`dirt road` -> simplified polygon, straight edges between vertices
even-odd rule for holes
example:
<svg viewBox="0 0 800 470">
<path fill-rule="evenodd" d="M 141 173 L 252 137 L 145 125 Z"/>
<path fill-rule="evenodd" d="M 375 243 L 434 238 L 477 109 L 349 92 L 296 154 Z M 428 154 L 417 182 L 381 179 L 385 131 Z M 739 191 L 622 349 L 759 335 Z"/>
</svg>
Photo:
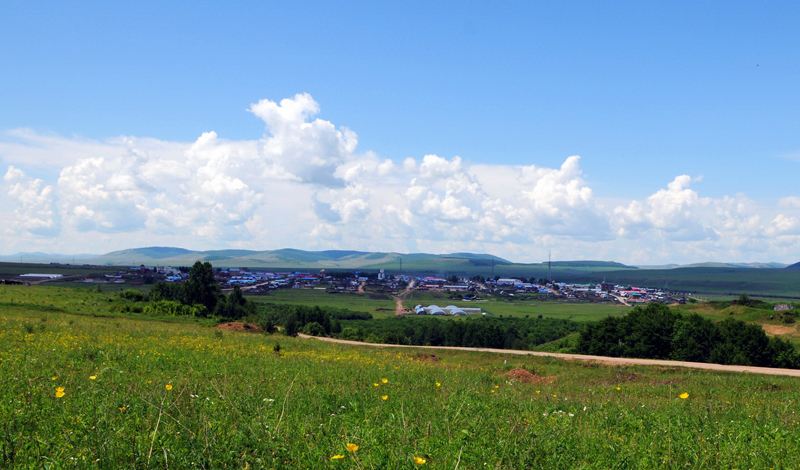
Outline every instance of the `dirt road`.
<svg viewBox="0 0 800 470">
<path fill-rule="evenodd" d="M 624 297 L 619 296 L 612 294 L 610 294 L 611 296 L 612 297 L 623 305 L 630 307 L 631 306 Z"/>
<path fill-rule="evenodd" d="M 403 315 L 407 313 L 404 303 L 405 298 L 412 292 L 415 286 L 416 281 L 412 279 L 409 283 L 404 290 L 394 297 L 395 303 L 395 314 L 398 316 Z"/>
<path fill-rule="evenodd" d="M 605 365 L 620 366 L 635 365 L 688 368 L 715 371 L 749 373 L 766 375 L 800 377 L 800 370 L 749 366 L 729 365 L 650 359 L 624 358 L 558 353 L 521 350 L 513 350 L 485 348 L 456 347 L 434 346 L 414 346 L 368 343 L 324 337 L 316 337 L 300 334 L 299 336 L 308 339 L 315 339 L 326 342 L 346 345 L 375 347 L 380 348 L 410 348 L 444 350 L 484 352 L 501 354 L 524 355 L 542 357 L 549 357 L 566 360 L 594 362 Z"/>
</svg>

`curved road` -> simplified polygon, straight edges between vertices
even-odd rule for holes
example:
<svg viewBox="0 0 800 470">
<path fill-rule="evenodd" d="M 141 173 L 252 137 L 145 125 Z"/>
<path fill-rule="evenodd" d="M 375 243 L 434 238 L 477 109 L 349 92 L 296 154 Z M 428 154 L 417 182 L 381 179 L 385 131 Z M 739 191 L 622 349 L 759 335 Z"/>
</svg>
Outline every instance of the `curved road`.
<svg viewBox="0 0 800 470">
<path fill-rule="evenodd" d="M 652 359 L 624 358 L 561 353 L 520 350 L 485 348 L 458 347 L 452 346 L 418 346 L 370 343 L 324 337 L 317 337 L 301 334 L 297 336 L 307 339 L 315 339 L 326 342 L 346 345 L 385 348 L 409 348 L 443 350 L 483 352 L 502 354 L 523 355 L 555 358 L 565 360 L 584 361 L 616 366 L 638 365 L 649 366 L 677 367 L 715 371 L 747 373 L 778 376 L 800 377 L 800 370 L 749 366 L 731 365 Z"/>
</svg>

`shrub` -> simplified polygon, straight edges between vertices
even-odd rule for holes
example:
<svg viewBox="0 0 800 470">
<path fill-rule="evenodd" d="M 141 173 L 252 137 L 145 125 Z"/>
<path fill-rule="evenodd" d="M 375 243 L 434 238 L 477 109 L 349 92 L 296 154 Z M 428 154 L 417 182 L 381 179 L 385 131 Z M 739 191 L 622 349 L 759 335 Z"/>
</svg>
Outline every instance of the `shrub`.
<svg viewBox="0 0 800 470">
<path fill-rule="evenodd" d="M 311 322 L 303 326 L 302 332 L 308 335 L 315 336 L 323 336 L 325 333 L 325 331 L 321 324 L 316 322 Z"/>
<path fill-rule="evenodd" d="M 143 313 L 147 315 L 160 316 L 205 316 L 206 312 L 204 305 L 186 305 L 179 302 L 166 300 L 159 301 L 151 302 L 143 308 Z"/>
<path fill-rule="evenodd" d="M 146 300 L 146 295 L 141 291 L 134 289 L 127 289 L 120 292 L 119 296 L 123 299 L 136 302 L 141 302 Z"/>
</svg>

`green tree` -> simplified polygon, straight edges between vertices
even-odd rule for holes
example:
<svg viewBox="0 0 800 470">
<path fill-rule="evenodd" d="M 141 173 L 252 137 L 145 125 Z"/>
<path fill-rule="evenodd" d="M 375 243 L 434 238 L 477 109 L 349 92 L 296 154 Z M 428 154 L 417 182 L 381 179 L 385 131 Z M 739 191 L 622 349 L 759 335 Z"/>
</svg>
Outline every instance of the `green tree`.
<svg viewBox="0 0 800 470">
<path fill-rule="evenodd" d="M 220 297 L 220 290 L 214 277 L 212 265 L 208 262 L 203 263 L 198 260 L 190 269 L 188 279 L 184 286 L 185 296 L 184 303 L 189 304 L 201 304 L 205 306 L 209 312 L 213 312 Z"/>
<path fill-rule="evenodd" d="M 303 329 L 303 333 L 313 336 L 324 336 L 325 332 L 322 325 L 317 322 L 311 322 L 304 325 Z"/>
<path fill-rule="evenodd" d="M 676 321 L 672 338 L 672 351 L 671 358 L 675 360 L 704 362 L 708 362 L 714 344 L 718 342 L 720 337 L 718 328 L 709 320 L 703 318 L 696 314 L 694 314 L 681 318 Z"/>
<path fill-rule="evenodd" d="M 226 297 L 224 295 L 219 297 L 215 310 L 215 315 L 231 320 L 237 320 L 254 313 L 254 308 L 252 304 L 248 303 L 239 286 L 235 286 L 231 294 Z"/>
<path fill-rule="evenodd" d="M 288 317 L 285 323 L 284 329 L 284 333 L 288 336 L 297 336 L 298 330 L 300 327 L 300 322 L 299 322 L 296 314 L 292 313 Z"/>
</svg>

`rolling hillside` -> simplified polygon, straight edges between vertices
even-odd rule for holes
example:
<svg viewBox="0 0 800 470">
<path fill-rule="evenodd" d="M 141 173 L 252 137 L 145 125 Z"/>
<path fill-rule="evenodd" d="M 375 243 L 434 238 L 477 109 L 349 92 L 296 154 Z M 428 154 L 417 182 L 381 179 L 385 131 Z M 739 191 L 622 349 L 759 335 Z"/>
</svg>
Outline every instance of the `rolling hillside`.
<svg viewBox="0 0 800 470">
<path fill-rule="evenodd" d="M 459 253 L 438 255 L 422 253 L 403 254 L 395 253 L 340 250 L 309 251 L 294 249 L 284 249 L 260 251 L 250 250 L 225 250 L 195 251 L 171 247 L 145 247 L 112 252 L 104 255 L 83 258 L 79 262 L 102 265 L 189 265 L 198 260 L 212 262 L 215 266 L 224 267 L 276 268 L 293 269 L 399 269 L 402 260 L 403 270 L 432 270 L 457 271 L 468 267 L 511 265 L 510 261 L 494 256 L 485 254 Z"/>
</svg>

